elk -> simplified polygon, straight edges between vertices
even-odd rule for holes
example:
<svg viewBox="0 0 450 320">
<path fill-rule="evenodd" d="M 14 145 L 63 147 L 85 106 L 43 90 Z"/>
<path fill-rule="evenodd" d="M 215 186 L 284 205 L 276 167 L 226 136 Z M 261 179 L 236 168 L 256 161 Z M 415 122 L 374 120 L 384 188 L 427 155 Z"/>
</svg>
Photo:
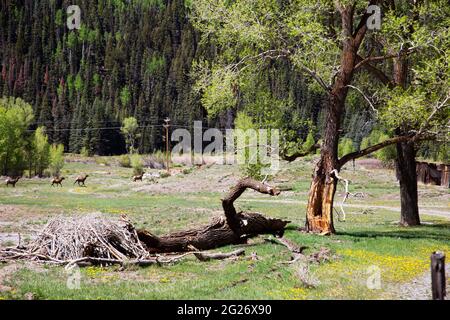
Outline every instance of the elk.
<svg viewBox="0 0 450 320">
<path fill-rule="evenodd" d="M 9 187 L 7 186 L 11 184 L 14 187 L 21 177 L 20 176 L 15 178 L 8 177 L 5 182 L 6 182 L 6 186 Z"/>
<path fill-rule="evenodd" d="M 59 184 L 62 188 L 62 181 L 66 178 L 62 177 L 54 177 L 52 181 L 52 182 L 51 186 L 53 187 L 54 185 L 58 186 Z"/>
<path fill-rule="evenodd" d="M 74 184 L 78 183 L 79 186 L 85 186 L 85 181 L 89 175 L 84 175 L 82 176 L 78 176 L 75 181 Z"/>
<path fill-rule="evenodd" d="M 141 173 L 143 174 L 133 176 L 133 180 L 134 182 L 139 181 L 143 181 L 143 177 L 144 173 Z"/>
</svg>

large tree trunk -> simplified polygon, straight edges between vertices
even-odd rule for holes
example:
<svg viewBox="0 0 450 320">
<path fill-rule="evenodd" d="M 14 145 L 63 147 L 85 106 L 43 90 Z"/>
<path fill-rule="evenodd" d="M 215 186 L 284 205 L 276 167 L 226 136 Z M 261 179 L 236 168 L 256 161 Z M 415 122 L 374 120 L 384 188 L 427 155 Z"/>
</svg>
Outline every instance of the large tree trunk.
<svg viewBox="0 0 450 320">
<path fill-rule="evenodd" d="M 415 226 L 420 224 L 418 205 L 417 178 L 415 157 L 416 155 L 414 143 L 410 142 L 397 143 L 396 174 L 400 185 L 401 213 L 400 224 L 406 226 Z M 404 89 L 407 87 L 407 78 L 409 66 L 407 58 L 401 56 L 394 59 L 393 70 L 394 83 L 395 85 Z M 399 127 L 396 131 L 397 134 L 401 134 L 402 130 Z"/>
<path fill-rule="evenodd" d="M 258 213 L 254 213 L 236 212 L 233 203 L 248 187 L 262 193 L 272 195 L 277 195 L 281 192 L 277 189 L 249 178 L 238 181 L 239 182 L 222 201 L 225 217 L 217 218 L 208 225 L 193 229 L 169 234 L 164 236 L 158 237 L 145 230 L 138 230 L 138 237 L 146 246 L 150 253 L 183 252 L 193 250 L 206 250 L 232 244 L 246 243 L 247 239 L 262 234 L 273 234 L 279 236 L 283 235 L 285 226 L 290 222 L 279 219 L 267 218 Z"/>
<path fill-rule="evenodd" d="M 401 208 L 401 215 L 400 224 L 406 226 L 413 226 L 420 225 L 420 221 L 418 205 L 417 176 L 416 172 L 415 149 L 412 143 L 404 142 L 406 143 L 398 143 L 396 147 L 397 149 L 396 170 L 397 176 L 400 186 Z"/>
<path fill-rule="evenodd" d="M 333 202 L 336 189 L 336 181 L 331 173 L 334 169 L 338 169 L 338 163 L 337 150 L 339 135 L 338 131 L 340 120 L 340 111 L 343 107 L 343 105 L 338 106 L 339 102 L 335 99 L 330 99 L 328 103 L 328 109 L 326 123 L 325 137 L 321 149 L 321 156 L 314 170 L 313 179 L 310 187 L 307 210 L 306 223 L 306 230 L 309 232 L 329 234 L 335 232 L 333 221 Z"/>
<path fill-rule="evenodd" d="M 306 219 L 306 230 L 310 232 L 325 234 L 330 234 L 335 232 L 333 224 L 333 202 L 336 189 L 337 179 L 330 173 L 335 169 L 340 170 L 338 158 L 338 146 L 340 131 L 340 126 L 341 118 L 344 112 L 346 99 L 349 87 L 353 77 L 357 56 L 358 49 L 365 34 L 365 21 L 361 21 L 360 27 L 353 34 L 353 6 L 339 7 L 342 19 L 343 33 L 342 52 L 340 60 L 340 68 L 332 87 L 328 94 L 326 116 L 325 121 L 326 125 L 321 148 L 321 157 L 315 168 L 312 182 L 310 187 Z"/>
</svg>

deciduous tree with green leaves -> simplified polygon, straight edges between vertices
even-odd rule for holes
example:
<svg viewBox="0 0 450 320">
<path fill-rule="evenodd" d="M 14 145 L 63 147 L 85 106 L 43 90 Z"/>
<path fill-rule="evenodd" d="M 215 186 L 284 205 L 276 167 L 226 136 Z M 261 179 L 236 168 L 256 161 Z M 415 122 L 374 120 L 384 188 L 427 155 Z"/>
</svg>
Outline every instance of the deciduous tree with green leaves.
<svg viewBox="0 0 450 320">
<path fill-rule="evenodd" d="M 19 98 L 0 98 L 0 172 L 4 175 L 19 175 L 27 166 L 26 158 L 28 149 L 32 152 L 33 148 L 30 135 L 27 130 L 34 118 L 31 105 Z"/>
<path fill-rule="evenodd" d="M 378 103 L 377 120 L 395 136 L 411 136 L 411 139 L 396 144 L 396 150 L 393 154 L 395 158 L 397 176 L 400 185 L 401 211 L 400 223 L 405 226 L 412 226 L 420 224 L 417 187 L 416 164 L 415 158 L 418 145 L 425 139 L 432 139 L 437 142 L 448 140 L 448 110 L 450 93 L 449 76 L 449 54 L 450 50 L 449 23 L 450 10 L 445 1 L 389 1 L 383 8 L 384 15 L 382 27 L 374 39 L 374 44 L 379 52 L 377 57 L 369 56 L 361 60 L 356 67 L 360 68 L 369 65 L 369 70 L 379 84 L 372 82 L 365 84 L 365 88 L 361 87 L 357 90 L 368 92 L 378 91 L 379 99 Z"/>
<path fill-rule="evenodd" d="M 283 59 L 289 61 L 293 67 L 311 78 L 310 87 L 321 90 L 326 97 L 324 104 L 325 124 L 323 131 L 320 158 L 315 167 L 308 200 L 306 229 L 311 232 L 326 234 L 335 232 L 333 222 L 333 203 L 337 182 L 335 174 L 350 160 L 369 154 L 391 144 L 409 141 L 414 137 L 418 137 L 424 132 L 404 135 L 400 134 L 369 148 L 338 156 L 338 144 L 341 131 L 341 119 L 346 109 L 346 99 L 351 88 L 357 88 L 354 84 L 365 83 L 364 76 L 383 78 L 384 73 L 371 63 L 378 62 L 386 64 L 399 55 L 386 54 L 379 44 L 378 33 L 368 29 L 368 21 L 372 14 L 367 12 L 368 5 L 378 5 L 384 10 L 392 7 L 395 13 L 399 10 L 391 5 L 396 1 L 367 1 L 357 0 L 326 1 L 298 0 L 291 1 L 263 0 L 239 0 L 230 2 L 225 0 L 199 0 L 192 3 L 192 22 L 202 33 L 204 41 L 210 41 L 216 46 L 219 53 L 213 64 L 201 64 L 197 71 L 199 91 L 203 92 L 202 103 L 209 110 L 233 107 L 235 103 L 235 94 L 241 83 L 247 81 L 258 74 L 258 70 L 275 60 Z M 401 55 L 406 57 L 417 50 L 416 45 L 402 48 Z M 429 32 L 433 25 L 421 35 L 434 36 Z"/>
<path fill-rule="evenodd" d="M 52 144 L 50 148 L 50 152 L 49 167 L 52 175 L 57 177 L 59 176 L 64 165 L 64 145 L 60 144 Z"/>
<path fill-rule="evenodd" d="M 127 145 L 127 149 L 131 155 L 133 153 L 135 149 L 135 143 L 139 135 L 138 131 L 139 127 L 137 120 L 133 117 L 128 117 L 124 119 L 122 124 L 121 131 L 124 136 Z"/>
<path fill-rule="evenodd" d="M 48 137 L 45 132 L 45 127 L 40 127 L 35 131 L 34 142 L 34 146 L 35 150 L 34 154 L 34 158 L 35 174 L 40 177 L 44 176 L 44 171 L 48 166 L 50 162 L 50 145 L 48 142 Z"/>
</svg>

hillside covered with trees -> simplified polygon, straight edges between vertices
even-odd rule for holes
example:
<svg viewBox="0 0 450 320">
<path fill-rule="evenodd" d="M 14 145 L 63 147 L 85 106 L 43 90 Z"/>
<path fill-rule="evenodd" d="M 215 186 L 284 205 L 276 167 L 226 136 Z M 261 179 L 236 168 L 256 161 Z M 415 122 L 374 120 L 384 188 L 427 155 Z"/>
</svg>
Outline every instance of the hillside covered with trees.
<svg viewBox="0 0 450 320">
<path fill-rule="evenodd" d="M 175 126 L 191 128 L 194 120 L 203 120 L 206 126 L 230 128 L 237 113 L 241 109 L 252 110 L 253 115 L 265 115 L 257 121 L 260 126 L 276 126 L 284 130 L 283 138 L 301 143 L 311 130 L 317 140 L 320 130 L 323 95 L 308 88 L 305 78 L 299 75 L 288 61 L 272 61 L 260 70 L 260 76 L 251 90 L 236 92 L 235 108 L 212 115 L 203 108 L 199 92 L 193 89 L 195 67 L 203 62 L 212 60 L 218 53 L 215 44 L 200 41 L 200 32 L 193 27 L 189 20 L 190 7 L 181 0 L 162 0 L 132 1 L 114 0 L 86 1 L 2 1 L 0 5 L 0 95 L 19 97 L 33 106 L 34 120 L 30 128 L 45 126 L 50 142 L 63 143 L 67 152 L 80 152 L 83 148 L 90 154 L 106 155 L 125 153 L 125 142 L 120 132 L 121 121 L 131 115 L 138 120 L 140 136 L 137 146 L 141 153 L 147 153 L 162 147 L 162 119 L 169 116 Z M 349 132 L 344 133 L 358 145 L 373 126 L 369 113 L 358 111 L 346 116 Z M 81 13 L 81 30 L 68 30 L 66 23 L 67 15 L 65 8 L 72 4 L 80 5 Z M 359 105 L 363 100 L 355 93 L 352 105 Z M 271 114 L 261 111 L 273 110 Z"/>
</svg>

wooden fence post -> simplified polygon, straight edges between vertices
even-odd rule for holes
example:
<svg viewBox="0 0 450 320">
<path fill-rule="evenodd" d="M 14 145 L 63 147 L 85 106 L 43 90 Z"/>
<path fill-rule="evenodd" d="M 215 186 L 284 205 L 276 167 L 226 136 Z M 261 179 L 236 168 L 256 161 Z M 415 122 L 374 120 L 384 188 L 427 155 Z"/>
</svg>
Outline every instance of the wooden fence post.
<svg viewBox="0 0 450 320">
<path fill-rule="evenodd" d="M 445 266 L 445 257 L 444 253 L 440 252 L 434 252 L 431 256 L 431 269 L 432 291 L 432 300 L 444 300 L 446 295 L 446 289 Z"/>
</svg>

